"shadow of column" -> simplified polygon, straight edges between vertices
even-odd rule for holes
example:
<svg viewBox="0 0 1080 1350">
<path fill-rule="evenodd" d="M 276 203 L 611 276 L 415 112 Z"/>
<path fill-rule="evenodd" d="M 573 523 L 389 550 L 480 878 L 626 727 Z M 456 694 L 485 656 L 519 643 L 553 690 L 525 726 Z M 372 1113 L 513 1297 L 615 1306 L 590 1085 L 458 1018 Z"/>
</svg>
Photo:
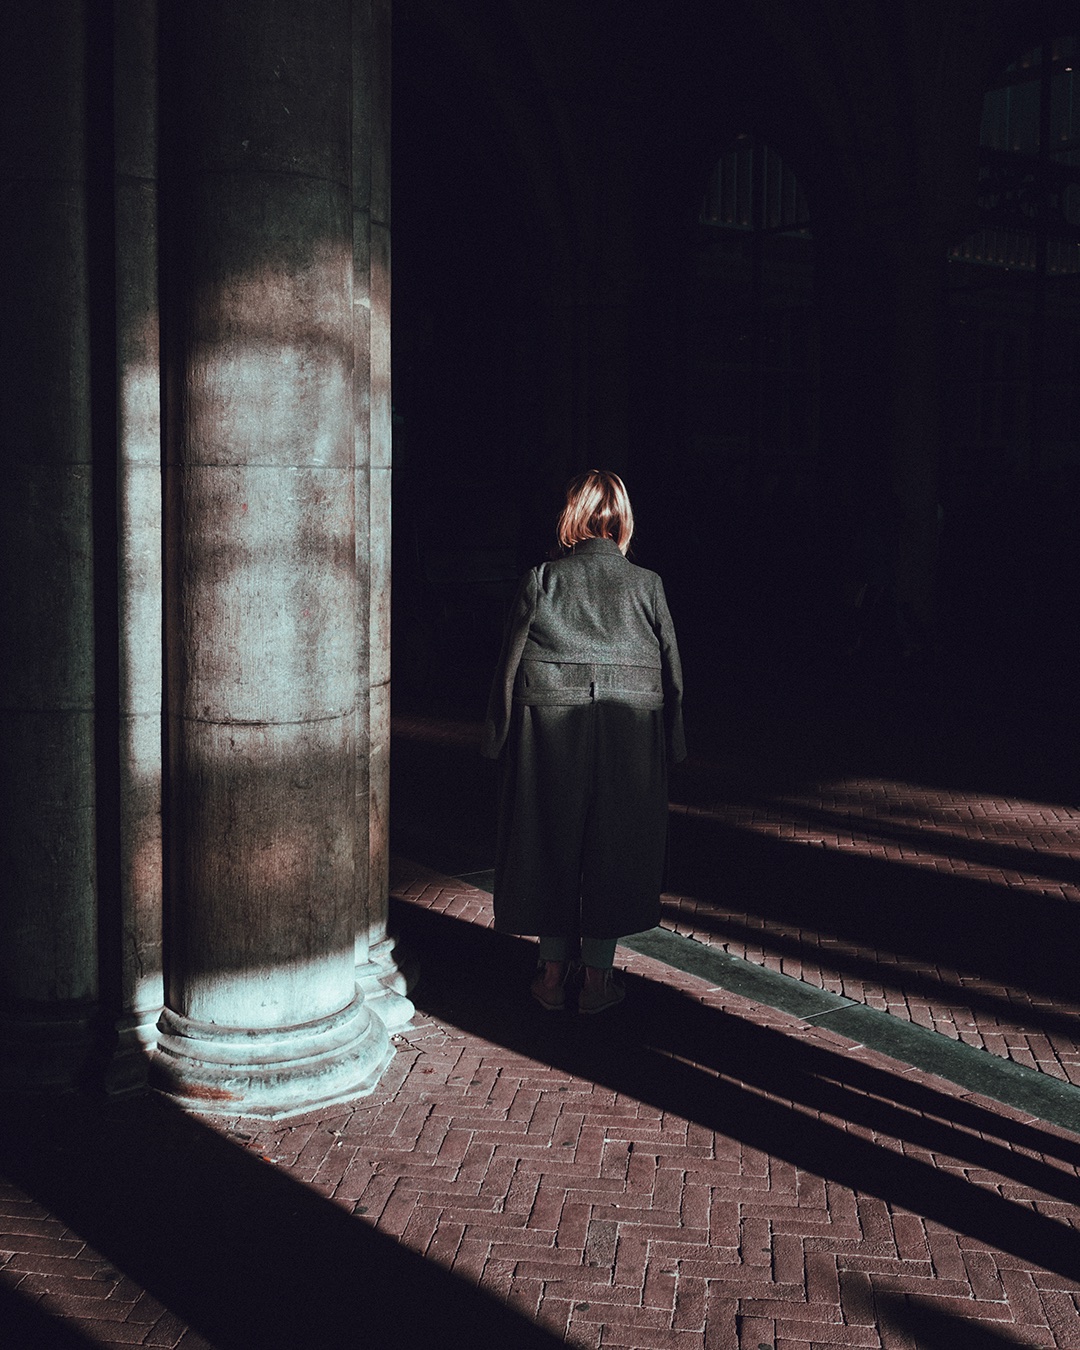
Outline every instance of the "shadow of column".
<svg viewBox="0 0 1080 1350">
<path fill-rule="evenodd" d="M 562 1342 L 492 1296 L 408 1250 L 297 1181 L 189 1117 L 164 1098 L 152 1096 L 99 1103 L 76 1097 L 11 1107 L 0 1124 L 0 1153 L 4 1174 L 219 1350 L 325 1350 L 329 1347 L 459 1346 L 466 1328 L 470 1345 L 550 1348 Z M 15 1314 L 35 1335 L 9 1343 L 80 1350 L 89 1343 L 74 1334 L 36 1340 L 38 1330 L 54 1335 L 39 1313 L 16 1303 Z"/>
</svg>

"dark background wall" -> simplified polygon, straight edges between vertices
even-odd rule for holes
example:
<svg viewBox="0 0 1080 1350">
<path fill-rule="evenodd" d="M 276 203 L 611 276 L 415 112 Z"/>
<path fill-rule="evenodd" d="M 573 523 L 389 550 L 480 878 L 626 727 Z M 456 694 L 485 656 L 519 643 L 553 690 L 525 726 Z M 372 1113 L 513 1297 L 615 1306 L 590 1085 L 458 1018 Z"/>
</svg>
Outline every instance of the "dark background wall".
<svg viewBox="0 0 1080 1350">
<path fill-rule="evenodd" d="M 595 5 L 398 0 L 394 18 L 394 307 L 396 676 L 401 697 L 431 697 L 432 656 L 467 633 L 459 654 L 462 689 L 481 678 L 511 579 L 546 553 L 562 482 L 578 469 L 600 463 L 626 473 L 638 516 L 637 560 L 663 571 L 691 655 L 798 663 L 806 655 L 915 664 L 945 650 L 1032 670 L 1068 660 L 1061 618 L 1077 570 L 1070 516 L 1080 456 L 1075 398 L 1080 312 L 1076 269 L 1036 280 L 1037 267 L 978 263 L 959 255 L 1015 190 L 988 191 L 980 132 L 985 96 L 1023 54 L 1076 29 L 1067 6 L 984 0 L 860 4 Z M 802 217 L 755 231 L 710 222 L 717 165 L 743 148 L 778 159 L 800 188 Z M 1080 241 L 1075 191 L 1069 221 L 1056 198 L 1030 202 L 1025 227 L 1034 239 L 1043 220 Z M 1071 47 L 1057 47 L 1058 100 Z M 451 612 L 470 596 L 469 624 Z M 1058 156 L 1075 176 L 1078 156 Z"/>
</svg>

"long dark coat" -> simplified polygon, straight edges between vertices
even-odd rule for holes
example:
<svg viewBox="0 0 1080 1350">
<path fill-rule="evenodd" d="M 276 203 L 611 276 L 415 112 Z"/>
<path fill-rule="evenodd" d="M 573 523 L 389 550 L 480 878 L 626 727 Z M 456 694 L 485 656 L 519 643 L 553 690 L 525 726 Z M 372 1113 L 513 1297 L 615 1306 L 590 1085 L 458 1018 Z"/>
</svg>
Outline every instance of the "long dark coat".
<svg viewBox="0 0 1080 1350">
<path fill-rule="evenodd" d="M 611 938 L 650 928 L 658 922 L 667 825 L 667 764 L 684 758 L 681 669 L 673 628 L 660 576 L 628 562 L 611 539 L 589 539 L 567 556 L 533 569 L 522 581 L 507 627 L 483 734 L 482 753 L 503 760 L 494 895 L 496 928 L 514 933 Z"/>
</svg>

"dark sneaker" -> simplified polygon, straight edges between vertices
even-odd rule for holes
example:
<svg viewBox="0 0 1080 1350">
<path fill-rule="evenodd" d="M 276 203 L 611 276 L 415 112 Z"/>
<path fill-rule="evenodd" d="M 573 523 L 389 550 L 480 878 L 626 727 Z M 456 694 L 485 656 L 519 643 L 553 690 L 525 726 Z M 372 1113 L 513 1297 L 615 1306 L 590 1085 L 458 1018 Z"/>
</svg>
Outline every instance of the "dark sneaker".
<svg viewBox="0 0 1080 1350">
<path fill-rule="evenodd" d="M 551 986 L 544 983 L 544 973 L 542 969 L 537 972 L 530 985 L 530 992 L 533 998 L 547 1011 L 561 1011 L 565 1009 L 566 1003 L 566 991 L 567 975 L 559 984 Z"/>
</svg>

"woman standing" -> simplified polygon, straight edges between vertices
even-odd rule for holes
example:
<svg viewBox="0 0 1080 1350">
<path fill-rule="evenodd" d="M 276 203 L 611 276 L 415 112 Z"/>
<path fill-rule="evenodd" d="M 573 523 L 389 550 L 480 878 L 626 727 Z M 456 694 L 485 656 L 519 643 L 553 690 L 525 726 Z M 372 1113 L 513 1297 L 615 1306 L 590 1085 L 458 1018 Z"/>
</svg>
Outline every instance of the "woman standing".
<svg viewBox="0 0 1080 1350">
<path fill-rule="evenodd" d="M 530 992 L 546 1010 L 565 1007 L 567 978 L 578 955 L 584 968 L 578 1011 L 596 1014 L 622 1001 L 624 991 L 611 974 L 616 938 L 657 925 L 667 826 L 667 763 L 685 758 L 681 708 L 682 679 L 675 637 L 660 577 L 626 560 L 634 522 L 626 488 L 614 472 L 591 470 L 570 482 L 557 533 L 564 555 L 529 572 L 521 584 L 509 620 L 484 727 L 482 753 L 503 760 L 494 895 L 496 929 L 540 936 L 540 965 Z"/>
</svg>

